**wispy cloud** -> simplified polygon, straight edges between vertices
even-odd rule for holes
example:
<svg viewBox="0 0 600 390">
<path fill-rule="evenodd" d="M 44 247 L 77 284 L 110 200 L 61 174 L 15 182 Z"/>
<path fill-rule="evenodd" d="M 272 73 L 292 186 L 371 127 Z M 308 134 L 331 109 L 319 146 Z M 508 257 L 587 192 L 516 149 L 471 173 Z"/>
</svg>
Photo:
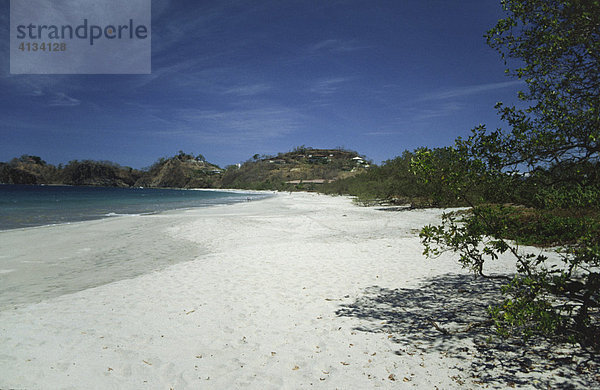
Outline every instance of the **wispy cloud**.
<svg viewBox="0 0 600 390">
<path fill-rule="evenodd" d="M 258 95 L 266 92 L 272 89 L 271 85 L 265 84 L 254 84 L 250 85 L 245 85 L 233 87 L 227 89 L 222 92 L 226 95 L 245 96 L 249 96 Z"/>
<path fill-rule="evenodd" d="M 252 5 L 246 3 L 243 8 L 238 8 L 238 1 L 198 2 L 194 6 L 194 12 L 189 12 L 184 8 L 174 7 L 170 5 L 178 2 L 178 0 L 161 0 L 157 13 L 155 13 L 155 7 L 153 2 L 153 15 L 152 48 L 154 54 L 163 54 L 170 51 L 176 47 L 184 47 L 187 52 L 190 46 L 197 47 L 197 39 L 218 38 L 223 34 L 222 27 L 236 18 L 244 18 L 251 14 Z"/>
<path fill-rule="evenodd" d="M 75 90 L 79 87 L 78 83 L 73 82 L 70 75 L 9 75 L 0 76 L 0 87 L 4 89 L 9 90 L 18 95 L 27 96 L 34 96 L 51 95 L 55 91 L 59 92 Z"/>
<path fill-rule="evenodd" d="M 447 116 L 457 112 L 463 109 L 466 105 L 455 102 L 446 102 L 441 104 L 435 105 L 429 108 L 420 108 L 416 109 L 412 117 L 414 120 L 421 121 Z"/>
<path fill-rule="evenodd" d="M 222 110 L 183 109 L 175 111 L 173 121 L 173 128 L 180 133 L 214 143 L 233 143 L 238 144 L 250 141 L 264 141 L 285 136 L 295 131 L 302 122 L 302 114 L 295 110 L 283 107 L 266 105 L 262 107 Z"/>
<path fill-rule="evenodd" d="M 369 132 L 363 133 L 363 135 L 368 136 L 388 136 L 397 135 L 401 133 L 398 131 L 373 131 Z"/>
<path fill-rule="evenodd" d="M 81 101 L 65 94 L 65 93 L 60 92 L 58 93 L 54 93 L 48 102 L 48 106 L 57 107 L 68 107 L 79 106 L 81 103 Z"/>
<path fill-rule="evenodd" d="M 312 45 L 308 48 L 309 52 L 317 52 L 321 51 L 334 52 L 350 52 L 370 48 L 366 45 L 362 45 L 356 41 L 351 40 L 327 39 L 316 43 Z"/>
<path fill-rule="evenodd" d="M 519 80 L 517 81 L 513 81 L 497 83 L 491 83 L 459 87 L 442 91 L 424 94 L 417 100 L 422 101 L 428 101 L 449 99 L 473 95 L 489 91 L 511 87 L 524 84 L 525 83 Z"/>
<path fill-rule="evenodd" d="M 323 95 L 327 95 L 335 93 L 341 88 L 343 84 L 350 80 L 349 78 L 341 77 L 333 77 L 335 78 L 322 79 L 315 82 L 310 88 L 310 92 L 319 94 Z"/>
<path fill-rule="evenodd" d="M 157 80 L 162 79 L 169 79 L 171 83 L 172 83 L 181 78 L 189 79 L 191 74 L 194 74 L 194 71 L 202 60 L 197 58 L 191 58 L 184 61 L 168 64 L 161 64 L 153 65 L 153 69 L 151 74 L 143 75 L 137 75 L 128 81 L 128 87 L 132 89 L 141 88 L 151 84 Z"/>
</svg>

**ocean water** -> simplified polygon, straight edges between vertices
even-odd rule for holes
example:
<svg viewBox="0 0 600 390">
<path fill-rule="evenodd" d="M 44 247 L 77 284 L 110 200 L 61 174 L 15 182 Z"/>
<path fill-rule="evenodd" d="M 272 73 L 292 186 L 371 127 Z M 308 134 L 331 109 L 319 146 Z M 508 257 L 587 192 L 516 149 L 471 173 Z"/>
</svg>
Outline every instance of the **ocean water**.
<svg viewBox="0 0 600 390">
<path fill-rule="evenodd" d="M 233 203 L 264 198 L 265 194 L 167 189 L 125 188 L 25 185 L 10 185 L 0 184 L 0 230 L 5 230 L 106 218 L 123 215 L 133 215 L 157 213 L 162 211 Z"/>
</svg>

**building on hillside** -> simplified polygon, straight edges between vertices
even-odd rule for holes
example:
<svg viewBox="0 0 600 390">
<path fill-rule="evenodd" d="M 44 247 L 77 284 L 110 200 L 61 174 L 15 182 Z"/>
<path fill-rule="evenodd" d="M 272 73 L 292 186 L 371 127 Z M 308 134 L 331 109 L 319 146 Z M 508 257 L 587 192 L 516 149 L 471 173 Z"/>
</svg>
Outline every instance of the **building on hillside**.
<svg viewBox="0 0 600 390">
<path fill-rule="evenodd" d="M 311 163 L 328 163 L 329 161 L 329 157 L 326 155 L 309 155 L 308 158 L 308 162 Z"/>
</svg>

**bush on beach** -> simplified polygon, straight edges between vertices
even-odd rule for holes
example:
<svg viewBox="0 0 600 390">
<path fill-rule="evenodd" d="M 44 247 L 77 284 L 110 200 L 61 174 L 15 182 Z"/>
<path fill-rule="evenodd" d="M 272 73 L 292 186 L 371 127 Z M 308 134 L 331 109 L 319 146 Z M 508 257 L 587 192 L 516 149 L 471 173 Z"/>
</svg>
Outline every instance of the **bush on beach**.
<svg viewBox="0 0 600 390">
<path fill-rule="evenodd" d="M 414 150 L 360 175 L 325 186 L 324 192 L 355 195 L 363 202 L 376 199 L 382 202 L 401 201 L 415 206 L 470 206 L 469 213 L 445 214 L 440 225 L 424 227 L 421 234 L 425 255 L 435 256 L 445 251 L 456 252 L 464 266 L 484 277 L 484 264 L 505 253 L 514 257 L 518 273 L 503 289 L 505 301 L 489 310 L 500 335 L 529 337 L 541 335 L 553 340 L 569 340 L 585 347 L 600 348 L 600 82 L 598 77 L 600 66 L 600 2 L 579 0 L 505 0 L 501 2 L 508 15 L 486 34 L 488 44 L 499 51 L 505 61 L 516 58 L 518 67 L 506 72 L 524 81 L 528 90 L 519 93 L 519 99 L 530 105 L 524 110 L 498 103 L 496 108 L 510 130 L 490 131 L 480 124 L 467 139 L 458 138 L 452 147 Z M 561 264 L 550 264 L 544 253 L 523 251 L 522 243 L 560 252 Z"/>
</svg>

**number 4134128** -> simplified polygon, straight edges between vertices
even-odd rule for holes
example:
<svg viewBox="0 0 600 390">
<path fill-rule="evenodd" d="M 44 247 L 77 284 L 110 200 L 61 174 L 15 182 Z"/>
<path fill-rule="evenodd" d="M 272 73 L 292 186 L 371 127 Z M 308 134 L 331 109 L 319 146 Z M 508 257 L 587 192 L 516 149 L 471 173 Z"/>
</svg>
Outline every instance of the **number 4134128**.
<svg viewBox="0 0 600 390">
<path fill-rule="evenodd" d="M 28 43 L 22 42 L 18 47 L 19 51 L 35 52 L 40 51 L 53 52 L 66 51 L 66 43 L 48 43 L 26 42 Z"/>
</svg>

